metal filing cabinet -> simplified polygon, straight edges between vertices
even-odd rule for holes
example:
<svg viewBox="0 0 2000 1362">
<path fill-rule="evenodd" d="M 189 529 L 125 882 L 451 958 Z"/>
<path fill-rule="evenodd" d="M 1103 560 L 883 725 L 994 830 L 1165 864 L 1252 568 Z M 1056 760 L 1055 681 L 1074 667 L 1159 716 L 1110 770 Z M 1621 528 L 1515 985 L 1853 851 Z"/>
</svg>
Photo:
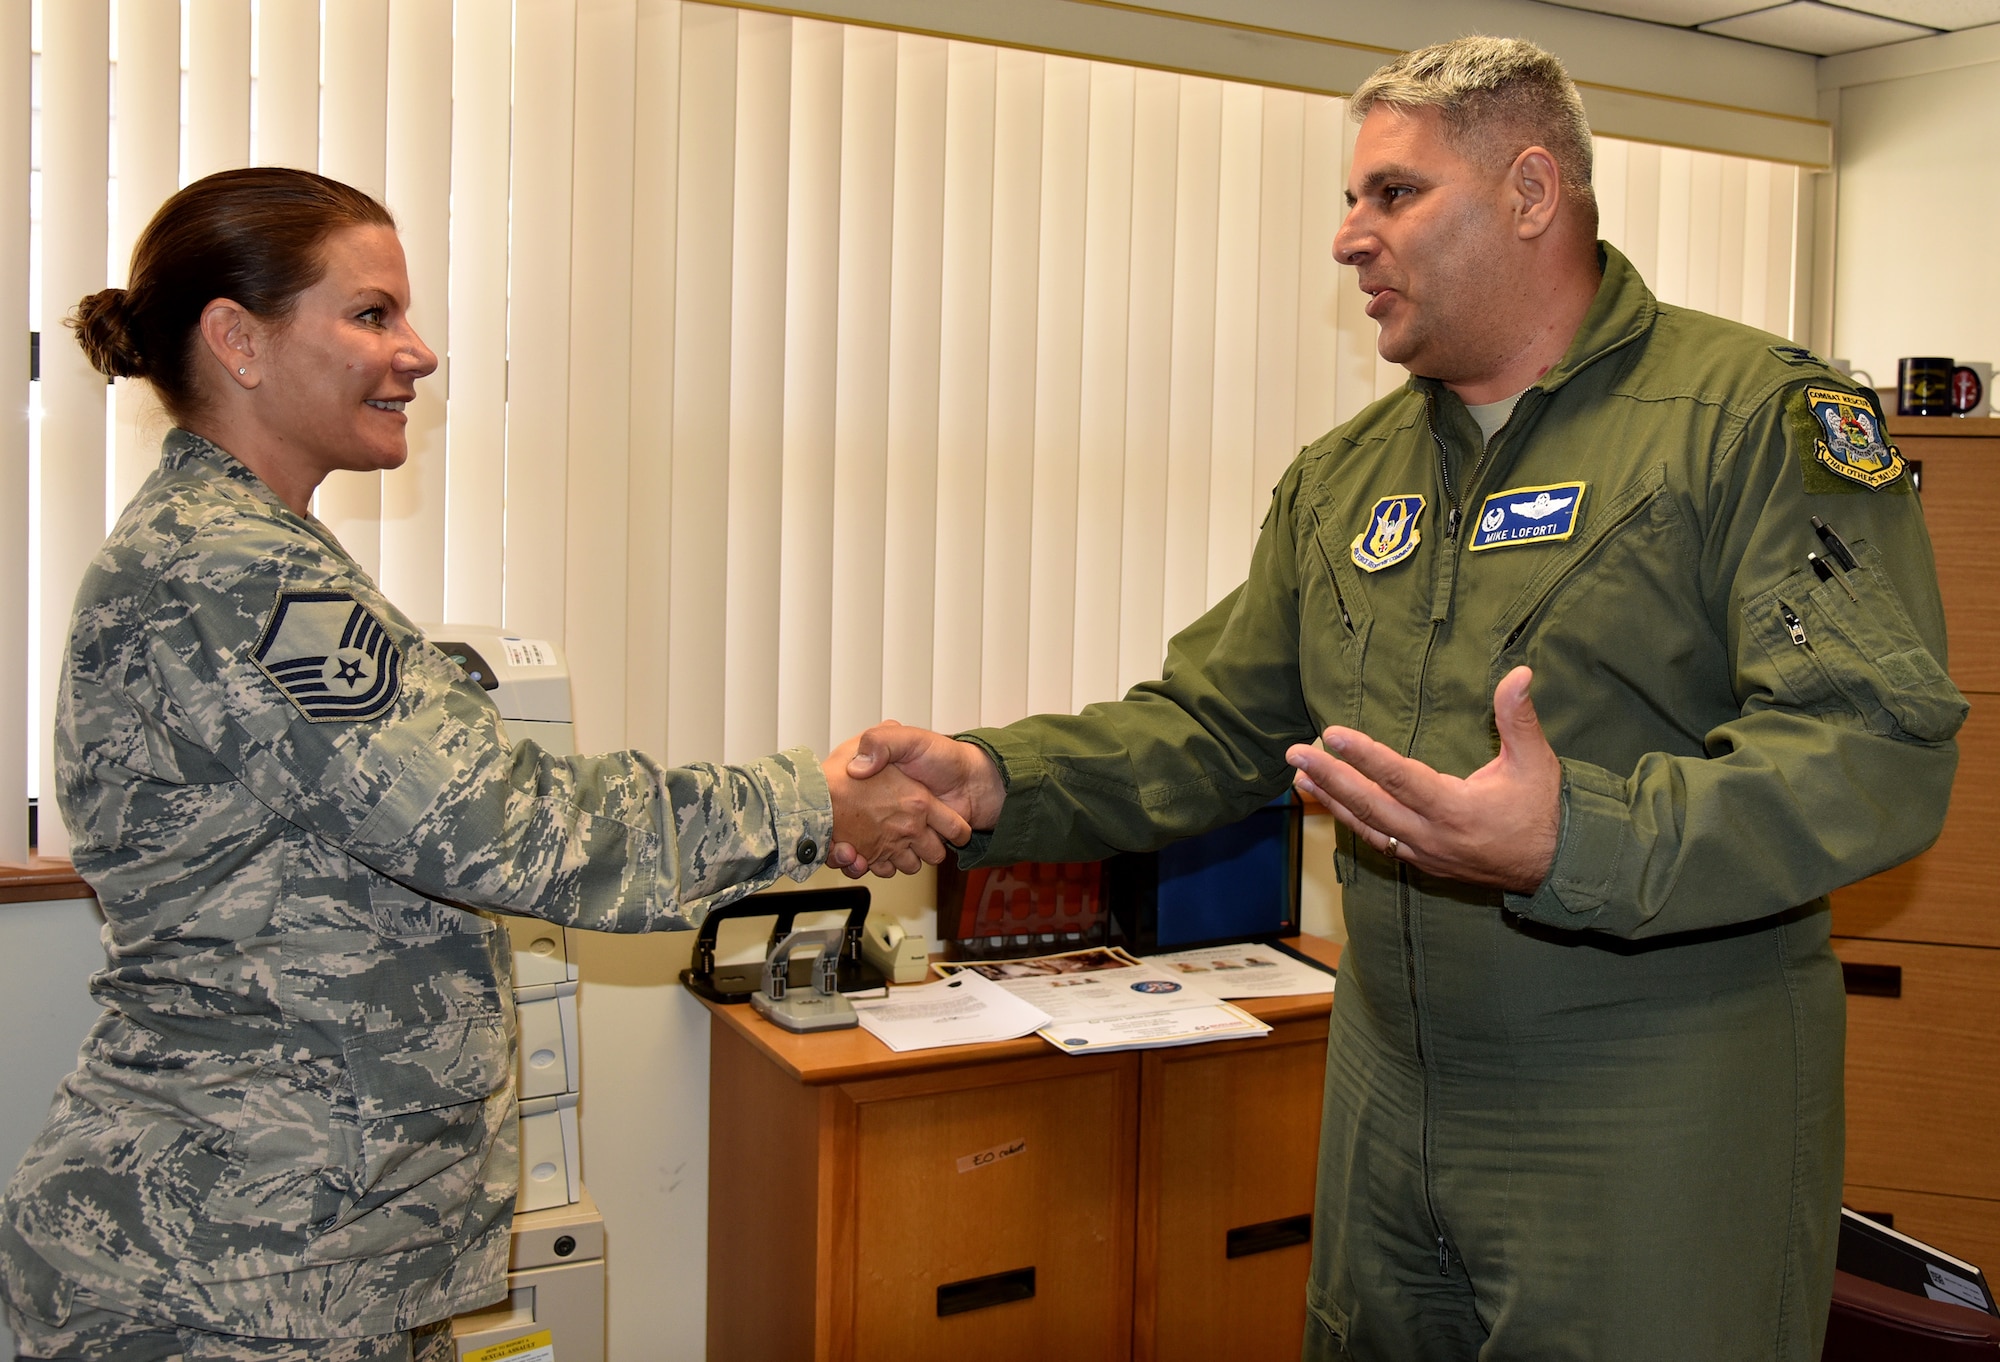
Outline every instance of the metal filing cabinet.
<svg viewBox="0 0 2000 1362">
<path fill-rule="evenodd" d="M 578 1028 L 579 971 L 565 928 L 534 918 L 494 915 L 512 940 L 519 1061 L 521 1175 L 510 1255 L 507 1298 L 491 1307 L 453 1320 L 458 1358 L 479 1362 L 497 1350 L 511 1356 L 535 1356 L 519 1348 L 545 1340 L 557 1362 L 603 1362 L 606 1293 L 603 1219 L 582 1184 L 579 1135 L 580 1055 Z M 483 626 L 427 625 L 425 635 L 485 689 L 500 711 L 508 736 L 515 742 L 531 739 L 557 757 L 575 754 L 567 667 L 557 647 Z"/>
</svg>

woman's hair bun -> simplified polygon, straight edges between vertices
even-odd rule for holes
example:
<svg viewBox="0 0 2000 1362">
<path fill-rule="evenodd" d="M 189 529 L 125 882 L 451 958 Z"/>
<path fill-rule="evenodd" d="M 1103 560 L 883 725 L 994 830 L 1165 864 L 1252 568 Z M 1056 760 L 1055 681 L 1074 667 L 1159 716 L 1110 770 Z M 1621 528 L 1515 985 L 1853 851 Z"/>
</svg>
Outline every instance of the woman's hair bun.
<svg viewBox="0 0 2000 1362">
<path fill-rule="evenodd" d="M 76 332 L 79 344 L 95 369 L 110 377 L 144 377 L 144 365 L 132 332 L 128 291 L 122 288 L 108 288 L 83 298 L 68 320 L 68 325 Z"/>
</svg>

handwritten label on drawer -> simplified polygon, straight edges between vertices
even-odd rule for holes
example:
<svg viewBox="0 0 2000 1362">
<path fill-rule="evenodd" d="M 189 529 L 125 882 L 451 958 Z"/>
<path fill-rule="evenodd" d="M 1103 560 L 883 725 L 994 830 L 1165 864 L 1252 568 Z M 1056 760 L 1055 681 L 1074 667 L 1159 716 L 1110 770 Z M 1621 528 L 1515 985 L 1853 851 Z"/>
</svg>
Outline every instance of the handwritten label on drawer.
<svg viewBox="0 0 2000 1362">
<path fill-rule="evenodd" d="M 991 1166 L 1025 1152 L 1026 1143 L 1024 1138 L 1005 1143 L 957 1159 L 957 1171 L 964 1173 Z"/>
</svg>

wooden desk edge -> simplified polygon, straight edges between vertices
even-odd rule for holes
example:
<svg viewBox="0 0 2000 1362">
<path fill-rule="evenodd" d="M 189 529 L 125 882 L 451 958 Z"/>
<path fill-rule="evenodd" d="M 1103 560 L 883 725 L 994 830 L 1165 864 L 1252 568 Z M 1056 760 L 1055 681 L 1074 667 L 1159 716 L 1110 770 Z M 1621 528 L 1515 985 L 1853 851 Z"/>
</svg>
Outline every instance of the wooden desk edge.
<svg viewBox="0 0 2000 1362">
<path fill-rule="evenodd" d="M 0 862 L 0 904 L 92 897 L 93 892 L 66 858 L 31 856 L 27 862 Z"/>
<path fill-rule="evenodd" d="M 702 1000 L 718 1024 L 729 1026 L 796 1081 L 809 1085 L 826 1085 L 914 1074 L 975 1064 L 987 1064 L 1045 1057 L 1059 1052 L 1035 1034 L 1009 1041 L 897 1053 L 860 1028 L 813 1035 L 792 1034 L 758 1016 L 747 1004 L 721 1005 Z M 1270 1025 L 1328 1016 L 1331 1006 L 1331 993 L 1231 1001 Z M 1338 943 L 1303 934 L 1286 944 L 1324 964 L 1337 967 L 1342 949 Z"/>
<path fill-rule="evenodd" d="M 1895 415 L 1892 410 L 1888 420 L 1889 434 L 1893 437 L 1986 437 L 2000 436 L 2000 420 L 1993 417 L 1916 417 Z"/>
</svg>

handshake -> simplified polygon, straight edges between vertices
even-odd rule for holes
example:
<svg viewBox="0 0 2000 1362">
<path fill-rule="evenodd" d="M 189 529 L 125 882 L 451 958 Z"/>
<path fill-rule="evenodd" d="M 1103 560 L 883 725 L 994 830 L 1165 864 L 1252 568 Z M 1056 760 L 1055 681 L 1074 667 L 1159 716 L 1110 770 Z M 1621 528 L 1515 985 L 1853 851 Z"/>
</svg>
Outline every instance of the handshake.
<svg viewBox="0 0 2000 1362">
<path fill-rule="evenodd" d="M 870 872 L 885 878 L 943 862 L 948 846 L 962 846 L 976 829 L 991 829 L 997 820 L 1006 794 L 998 770 L 982 748 L 921 728 L 886 720 L 838 746 L 822 766 L 833 800 L 833 841 L 827 860 L 853 879 Z"/>
</svg>

